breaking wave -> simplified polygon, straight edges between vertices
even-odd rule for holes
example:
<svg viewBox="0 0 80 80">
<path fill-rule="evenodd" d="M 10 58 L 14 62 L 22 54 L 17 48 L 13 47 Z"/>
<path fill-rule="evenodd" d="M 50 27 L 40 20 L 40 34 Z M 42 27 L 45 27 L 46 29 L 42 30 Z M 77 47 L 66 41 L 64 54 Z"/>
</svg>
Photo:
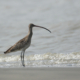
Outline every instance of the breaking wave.
<svg viewBox="0 0 80 80">
<path fill-rule="evenodd" d="M 35 66 L 39 67 L 43 66 L 47 67 L 48 66 L 54 67 L 57 66 L 55 67 L 62 66 L 80 66 L 80 52 L 75 52 L 77 53 L 62 54 L 64 53 L 51 53 L 39 54 L 27 55 L 29 56 L 25 55 L 25 63 L 27 67 L 31 66 L 29 67 Z M 0 57 L 0 67 L 5 67 L 3 66 L 7 67 L 11 67 L 16 66 L 14 67 L 18 66 L 21 66 L 20 57 L 20 55 L 7 55 L 1 54 Z"/>
</svg>

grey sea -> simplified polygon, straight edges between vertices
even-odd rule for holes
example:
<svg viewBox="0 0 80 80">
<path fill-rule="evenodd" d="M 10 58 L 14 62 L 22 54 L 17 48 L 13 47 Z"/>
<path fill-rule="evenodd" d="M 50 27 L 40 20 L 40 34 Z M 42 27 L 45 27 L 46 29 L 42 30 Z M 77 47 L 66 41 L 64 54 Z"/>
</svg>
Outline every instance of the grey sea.
<svg viewBox="0 0 80 80">
<path fill-rule="evenodd" d="M 0 68 L 20 68 L 22 67 L 20 57 L 21 52 L 16 52 L 10 53 L 5 55 L 4 52 L 5 51 L 19 40 L 27 35 L 28 31 L 28 26 L 30 23 L 34 23 L 36 25 L 42 26 L 47 28 L 51 30 L 52 34 L 47 31 L 43 29 L 39 28 L 33 28 L 33 35 L 31 43 L 31 46 L 26 50 L 25 55 L 25 63 L 26 67 L 80 67 L 80 0 L 0 0 Z"/>
</svg>

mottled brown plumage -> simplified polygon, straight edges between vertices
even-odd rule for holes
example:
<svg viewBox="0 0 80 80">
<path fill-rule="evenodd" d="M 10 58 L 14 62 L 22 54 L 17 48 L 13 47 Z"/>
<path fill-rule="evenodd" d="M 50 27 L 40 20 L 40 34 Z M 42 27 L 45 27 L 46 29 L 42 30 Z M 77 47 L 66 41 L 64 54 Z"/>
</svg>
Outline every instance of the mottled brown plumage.
<svg viewBox="0 0 80 80">
<path fill-rule="evenodd" d="M 32 33 L 33 35 L 32 30 L 33 27 L 38 27 L 43 28 L 49 31 L 50 33 L 51 31 L 46 28 L 32 24 L 29 25 L 29 30 L 28 35 L 24 37 L 24 38 L 20 40 L 15 44 L 12 46 L 6 51 L 3 53 L 6 54 L 12 52 L 18 51 L 21 50 L 21 61 L 23 66 L 25 66 L 24 63 L 24 54 L 26 49 L 30 46 L 31 43 Z M 23 60 L 22 61 L 22 59 L 23 59 Z"/>
<path fill-rule="evenodd" d="M 25 37 L 17 42 L 17 43 L 12 46 L 6 51 L 4 53 L 6 54 L 12 52 L 18 51 L 24 49 L 24 48 L 29 42 L 28 38 L 30 37 L 27 36 Z"/>
</svg>

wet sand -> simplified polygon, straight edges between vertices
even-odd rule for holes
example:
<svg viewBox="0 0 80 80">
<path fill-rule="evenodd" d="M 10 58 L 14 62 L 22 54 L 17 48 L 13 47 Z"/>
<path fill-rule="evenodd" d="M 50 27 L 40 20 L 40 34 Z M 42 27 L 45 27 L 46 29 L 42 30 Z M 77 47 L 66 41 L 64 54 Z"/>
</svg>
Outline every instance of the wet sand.
<svg viewBox="0 0 80 80">
<path fill-rule="evenodd" d="M 77 68 L 69 68 L 71 67 L 67 68 L 61 68 L 63 67 L 59 68 L 47 68 L 43 67 L 45 68 L 0 68 L 0 80 L 80 80 L 80 68 L 79 67 Z"/>
</svg>

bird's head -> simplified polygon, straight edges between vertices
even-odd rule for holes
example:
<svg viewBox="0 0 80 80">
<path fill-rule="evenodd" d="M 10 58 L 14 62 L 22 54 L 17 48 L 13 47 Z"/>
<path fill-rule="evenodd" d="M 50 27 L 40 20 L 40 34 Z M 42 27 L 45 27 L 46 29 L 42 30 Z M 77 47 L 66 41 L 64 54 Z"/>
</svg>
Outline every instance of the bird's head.
<svg viewBox="0 0 80 80">
<path fill-rule="evenodd" d="M 48 29 L 47 28 L 36 25 L 35 25 L 31 23 L 30 25 L 29 23 L 29 29 L 32 29 L 34 27 L 39 27 L 45 29 L 51 33 L 52 32 Z"/>
<path fill-rule="evenodd" d="M 34 24 L 30 23 L 29 26 L 31 28 L 35 26 Z"/>
</svg>

